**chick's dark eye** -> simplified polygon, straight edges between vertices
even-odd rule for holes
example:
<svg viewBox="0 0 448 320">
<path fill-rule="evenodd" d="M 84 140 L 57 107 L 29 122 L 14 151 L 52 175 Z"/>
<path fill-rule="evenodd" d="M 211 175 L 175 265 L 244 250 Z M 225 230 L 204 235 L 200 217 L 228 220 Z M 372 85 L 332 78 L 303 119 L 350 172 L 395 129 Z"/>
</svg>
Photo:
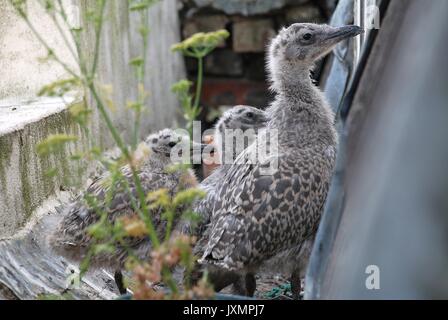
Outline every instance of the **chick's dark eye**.
<svg viewBox="0 0 448 320">
<path fill-rule="evenodd" d="M 312 34 L 311 33 L 307 33 L 303 35 L 303 39 L 306 40 L 311 40 L 312 38 Z"/>
<path fill-rule="evenodd" d="M 254 116 L 254 114 L 252 112 L 248 112 L 246 115 L 246 117 L 251 118 L 255 117 Z"/>
<path fill-rule="evenodd" d="M 171 142 L 168 144 L 170 148 L 174 148 L 172 147 L 176 146 L 177 143 L 175 142 Z"/>
</svg>

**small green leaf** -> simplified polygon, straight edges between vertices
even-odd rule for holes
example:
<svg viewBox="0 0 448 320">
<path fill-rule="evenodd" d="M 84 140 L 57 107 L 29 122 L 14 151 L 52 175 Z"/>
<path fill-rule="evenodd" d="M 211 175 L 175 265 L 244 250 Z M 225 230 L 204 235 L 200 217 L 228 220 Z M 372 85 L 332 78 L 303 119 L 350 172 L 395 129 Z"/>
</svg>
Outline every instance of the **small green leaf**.
<svg viewBox="0 0 448 320">
<path fill-rule="evenodd" d="M 93 247 L 93 251 L 94 255 L 98 255 L 104 253 L 113 254 L 116 250 L 115 246 L 108 244 L 98 244 Z"/>
<path fill-rule="evenodd" d="M 41 156 L 47 155 L 58 151 L 62 149 L 64 145 L 68 143 L 77 141 L 78 137 L 77 136 L 62 134 L 55 134 L 57 135 L 52 135 L 48 136 L 45 140 L 39 143 L 36 148 L 38 154 Z"/>
<path fill-rule="evenodd" d="M 50 179 L 55 177 L 56 175 L 57 177 L 57 173 L 58 173 L 56 168 L 51 168 L 53 169 L 50 169 L 44 173 L 45 177 L 50 178 Z"/>
<path fill-rule="evenodd" d="M 95 238 L 96 239 L 100 240 L 105 239 L 109 236 L 109 231 L 104 226 L 102 222 L 98 222 L 98 223 L 91 225 L 88 229 L 88 234 Z"/>
<path fill-rule="evenodd" d="M 160 0 L 139 0 L 141 1 L 134 0 L 129 7 L 129 10 L 132 11 L 139 11 L 147 9 Z"/>
<path fill-rule="evenodd" d="M 177 94 L 181 94 L 189 91 L 193 84 L 191 81 L 187 80 L 181 80 L 173 85 L 172 88 L 172 92 Z"/>
<path fill-rule="evenodd" d="M 55 81 L 45 86 L 38 92 L 38 96 L 52 96 L 50 97 L 58 96 L 62 96 L 71 91 L 79 89 L 81 85 L 81 80 L 78 78 L 71 78 Z M 53 53 L 49 50 L 47 59 L 50 59 Z"/>
<path fill-rule="evenodd" d="M 141 67 L 139 66 L 143 65 L 144 59 L 141 57 L 137 57 L 135 58 L 130 61 L 130 65 L 137 67 Z"/>
<path fill-rule="evenodd" d="M 195 201 L 196 200 L 204 198 L 206 196 L 206 192 L 200 189 L 191 188 L 183 191 L 178 192 L 174 198 L 173 202 L 176 208 L 182 205 L 189 205 Z"/>
</svg>

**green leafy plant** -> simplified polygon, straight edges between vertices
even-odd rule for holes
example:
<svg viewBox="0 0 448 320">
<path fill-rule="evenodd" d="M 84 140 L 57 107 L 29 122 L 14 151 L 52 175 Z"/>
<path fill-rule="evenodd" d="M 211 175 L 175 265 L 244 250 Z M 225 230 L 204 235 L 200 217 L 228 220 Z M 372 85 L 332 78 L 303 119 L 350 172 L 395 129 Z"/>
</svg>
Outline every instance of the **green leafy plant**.
<svg viewBox="0 0 448 320">
<path fill-rule="evenodd" d="M 187 125 L 187 130 L 192 134 L 193 120 L 194 122 L 201 112 L 200 101 L 203 83 L 204 65 L 204 58 L 214 50 L 227 39 L 230 35 L 227 30 L 218 30 L 218 31 L 206 33 L 198 33 L 179 43 L 172 46 L 172 51 L 181 53 L 185 56 L 196 59 L 198 64 L 198 70 L 196 87 L 196 91 L 194 97 L 190 94 L 190 90 L 193 84 L 190 81 L 182 80 L 173 86 L 172 90 L 178 95 Z"/>
<path fill-rule="evenodd" d="M 129 255 L 128 267 L 134 271 L 136 282 L 135 286 L 136 298 L 174 298 L 210 296 L 213 290 L 203 281 L 193 288 L 187 280 L 181 293 L 170 272 L 175 265 L 181 265 L 186 269 L 187 279 L 195 258 L 192 254 L 193 239 L 186 237 L 172 237 L 174 212 L 180 208 L 184 210 L 185 216 L 193 216 L 190 205 L 204 194 L 194 189 L 182 190 L 174 197 L 170 197 L 164 189 L 146 195 L 139 177 L 139 155 L 142 151 L 139 143 L 141 114 L 146 106 L 147 93 L 144 84 L 147 61 L 148 37 L 150 31 L 148 27 L 148 10 L 158 0 L 135 0 L 129 2 L 129 10 L 140 13 L 140 23 L 139 34 L 143 43 L 141 55 L 131 59 L 130 65 L 134 67 L 138 94 L 137 100 L 129 102 L 127 108 L 135 114 L 131 146 L 127 145 L 112 121 L 111 114 L 116 107 L 110 93 L 112 89 L 99 83 L 96 75 L 98 70 L 100 41 L 105 19 L 106 0 L 93 0 L 88 3 L 92 5 L 82 12 L 83 27 L 71 27 L 62 0 L 35 0 L 50 17 L 76 63 L 75 67 L 68 64 L 62 57 L 58 56 L 45 39 L 36 29 L 27 12 L 27 0 L 8 0 L 18 14 L 26 23 L 34 35 L 48 52 L 45 59 L 57 62 L 68 73 L 68 78 L 56 81 L 45 86 L 40 90 L 39 95 L 65 98 L 67 94 L 78 96 L 77 100 L 68 108 L 72 119 L 78 124 L 89 143 L 87 150 L 77 152 L 71 157 L 72 161 L 97 161 L 106 168 L 108 178 L 104 181 L 108 186 L 105 196 L 100 199 L 93 194 L 84 194 L 84 201 L 87 207 L 93 209 L 98 216 L 98 221 L 88 228 L 88 233 L 94 240 L 94 244 L 80 266 L 81 276 L 88 270 L 92 258 L 98 254 L 114 252 L 118 245 L 126 250 Z M 229 35 L 225 31 L 193 37 L 193 41 L 184 42 L 183 49 L 176 47 L 172 50 L 180 50 L 186 54 L 194 54 L 201 62 L 201 69 L 194 104 L 188 93 L 192 84 L 185 82 L 179 83 L 174 89 L 179 95 L 188 119 L 193 119 L 198 116 L 202 79 L 202 59 Z M 90 132 L 92 115 L 96 109 L 113 141 L 120 151 L 121 156 L 115 160 L 104 157 L 94 135 Z M 124 192 L 129 195 L 135 215 L 112 221 L 104 208 L 109 208 L 116 192 Z M 40 155 L 45 156 L 58 151 L 66 144 L 76 142 L 79 137 L 63 134 L 56 134 L 48 137 L 36 147 Z M 125 240 L 140 237 L 149 237 L 154 251 L 151 261 L 139 261 Z M 164 239 L 158 238 L 152 219 L 151 213 L 156 207 L 160 209 L 168 227 Z M 159 292 L 151 296 L 154 289 L 148 286 L 147 279 L 159 279 L 169 287 L 171 293 Z M 93 34 L 94 40 L 93 52 L 88 54 L 81 48 L 85 33 Z M 136 188 L 136 195 L 131 190 L 128 180 L 124 177 L 121 168 L 126 164 L 132 172 L 132 181 Z M 39 298 L 66 299 L 67 295 L 59 297 L 49 296 Z M 56 175 L 57 170 L 50 170 L 48 174 Z"/>
</svg>

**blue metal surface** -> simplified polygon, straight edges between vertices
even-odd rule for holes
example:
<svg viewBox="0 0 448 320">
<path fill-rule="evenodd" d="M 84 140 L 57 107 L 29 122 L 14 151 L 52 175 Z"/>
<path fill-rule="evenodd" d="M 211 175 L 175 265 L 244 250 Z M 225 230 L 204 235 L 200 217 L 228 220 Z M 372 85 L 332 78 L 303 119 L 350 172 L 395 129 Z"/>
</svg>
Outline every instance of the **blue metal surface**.
<svg viewBox="0 0 448 320">
<path fill-rule="evenodd" d="M 321 295 L 321 288 L 324 276 L 327 269 L 329 256 L 332 250 L 335 237 L 337 233 L 343 210 L 345 198 L 344 179 L 347 163 L 346 159 L 347 153 L 347 134 L 345 120 L 351 105 L 352 101 L 368 59 L 372 45 L 376 37 L 377 32 L 371 32 L 365 46 L 359 63 L 356 67 L 353 62 L 353 57 L 347 44 L 341 44 L 335 52 L 335 58 L 332 62 L 329 73 L 325 80 L 325 92 L 333 109 L 337 112 L 336 116 L 340 142 L 335 172 L 320 225 L 316 237 L 305 280 L 305 299 L 319 299 Z M 353 16 L 353 8 L 354 4 L 352 0 L 341 0 L 330 23 L 334 25 L 349 24 Z M 388 0 L 383 0 L 380 5 L 383 15 L 387 9 Z"/>
</svg>

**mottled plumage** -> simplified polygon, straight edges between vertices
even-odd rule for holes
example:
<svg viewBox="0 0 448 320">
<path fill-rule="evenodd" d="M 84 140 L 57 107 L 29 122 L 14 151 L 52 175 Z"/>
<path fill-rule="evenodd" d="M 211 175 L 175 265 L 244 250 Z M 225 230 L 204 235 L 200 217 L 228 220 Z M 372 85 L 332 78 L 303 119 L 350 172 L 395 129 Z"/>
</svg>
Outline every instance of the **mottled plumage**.
<svg viewBox="0 0 448 320">
<path fill-rule="evenodd" d="M 205 198 L 196 202 L 193 208 L 195 212 L 200 215 L 200 223 L 194 234 L 198 237 L 201 242 L 205 240 L 201 239 L 206 227 L 210 220 L 210 216 L 212 209 L 212 205 L 216 202 L 217 194 L 216 187 L 238 155 L 240 153 L 255 140 L 256 135 L 259 129 L 266 126 L 267 120 L 264 111 L 250 106 L 235 106 L 224 113 L 216 124 L 214 136 L 214 145 L 217 151 L 221 165 L 213 171 L 211 175 L 203 180 L 200 184 L 200 188 L 207 193 Z M 234 134 L 229 130 L 240 130 L 249 138 L 243 143 L 241 151 L 234 145 L 226 145 L 225 141 L 235 140 L 228 134 Z"/>
<path fill-rule="evenodd" d="M 205 232 L 209 225 L 214 203 L 216 203 L 218 199 L 217 187 L 227 171 L 240 153 L 255 140 L 258 130 L 266 126 L 267 120 L 265 112 L 259 109 L 248 106 L 235 106 L 223 114 L 215 126 L 214 141 L 216 152 L 219 156 L 219 160 L 220 166 L 214 170 L 212 174 L 201 182 L 200 188 L 206 192 L 206 198 L 199 200 L 194 204 L 193 210 L 200 216 L 200 222 L 193 231 L 188 221 L 183 227 L 183 232 L 197 237 L 198 241 L 194 249 L 195 255 L 200 255 L 208 241 L 209 233 Z M 209 270 L 209 277 L 214 285 L 215 289 L 219 290 L 233 283 L 236 294 L 248 294 L 245 285 L 245 279 L 240 277 L 238 273 L 218 269 L 216 270 Z M 240 135 L 248 138 L 240 140 L 241 144 L 239 148 L 233 138 L 233 134 Z"/>
<path fill-rule="evenodd" d="M 267 127 L 268 133 L 278 132 L 278 153 L 252 162 L 257 151 L 257 143 L 253 144 L 240 155 L 236 163 L 227 170 L 219 185 L 219 196 L 213 208 L 210 229 L 210 238 L 206 246 L 200 263 L 245 273 L 256 271 L 262 263 L 288 250 L 298 248 L 313 235 L 318 225 L 335 163 L 337 144 L 337 135 L 334 126 L 334 116 L 320 90 L 312 84 L 309 75 L 310 69 L 315 61 L 330 52 L 339 41 L 360 33 L 360 28 L 354 27 L 336 28 L 324 25 L 306 24 L 295 24 L 282 31 L 272 42 L 269 53 L 268 66 L 272 81 L 272 88 L 278 95 L 267 111 L 269 121 Z M 264 168 L 273 161 L 277 163 L 276 169 L 269 175 L 265 174 Z M 260 143 L 272 142 L 267 134 L 259 134 Z"/>
<path fill-rule="evenodd" d="M 90 246 L 94 243 L 94 239 L 87 233 L 87 228 L 98 222 L 100 217 L 94 209 L 88 207 L 84 199 L 86 195 L 92 195 L 98 200 L 98 207 L 107 212 L 109 221 L 113 222 L 120 217 L 136 215 L 129 194 L 124 187 L 124 183 L 115 184 L 116 190 L 108 207 L 105 199 L 107 192 L 111 187 L 109 172 L 105 174 L 93 181 L 84 193 L 76 198 L 69 206 L 60 224 L 51 238 L 51 244 L 56 250 L 65 256 L 79 261 L 84 258 Z M 144 153 L 140 160 L 137 173 L 142 185 L 145 195 L 150 192 L 161 188 L 168 189 L 170 194 L 173 195 L 181 188 L 195 187 L 197 183 L 195 176 L 191 171 L 185 172 L 178 171 L 173 173 L 166 170 L 171 164 L 170 154 L 173 147 L 179 143 L 189 143 L 188 138 L 179 135 L 168 129 L 164 129 L 157 134 L 149 135 L 144 144 L 140 146 L 139 150 L 149 149 L 149 155 Z M 117 242 L 117 249 L 113 253 L 101 254 L 94 257 L 92 261 L 93 265 L 114 269 L 121 269 L 129 253 Z M 128 238 L 126 243 L 136 255 L 143 259 L 148 258 L 151 248 L 149 237 Z M 167 222 L 161 218 L 161 213 L 156 210 L 152 212 L 152 219 L 159 237 L 164 236 Z M 138 199 L 136 188 L 129 166 L 124 166 L 120 170 L 135 199 Z"/>
</svg>

